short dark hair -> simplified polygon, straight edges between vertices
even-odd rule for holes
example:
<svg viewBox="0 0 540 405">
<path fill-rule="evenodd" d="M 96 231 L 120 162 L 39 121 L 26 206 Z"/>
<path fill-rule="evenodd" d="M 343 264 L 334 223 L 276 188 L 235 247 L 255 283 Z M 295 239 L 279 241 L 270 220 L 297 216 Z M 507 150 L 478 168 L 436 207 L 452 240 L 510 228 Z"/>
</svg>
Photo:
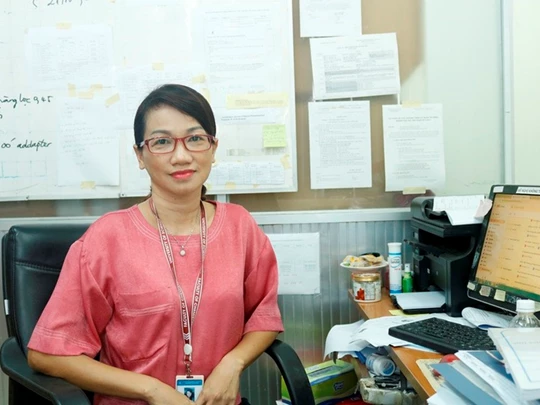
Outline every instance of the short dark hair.
<svg viewBox="0 0 540 405">
<path fill-rule="evenodd" d="M 189 87 L 177 84 L 165 84 L 155 89 L 142 101 L 137 110 L 134 121 L 134 134 L 136 146 L 144 141 L 144 134 L 146 127 L 146 119 L 149 112 L 163 106 L 169 106 L 193 118 L 199 122 L 208 135 L 216 136 L 216 125 L 213 112 L 208 102 L 200 93 Z"/>
<path fill-rule="evenodd" d="M 136 113 L 134 121 L 134 133 L 135 143 L 140 150 L 140 145 L 144 140 L 144 135 L 146 127 L 146 121 L 148 113 L 163 106 L 169 106 L 195 119 L 203 128 L 208 135 L 216 137 L 216 126 L 214 114 L 208 102 L 200 93 L 189 87 L 177 84 L 165 84 L 155 89 L 146 96 L 139 106 Z M 201 200 L 206 200 L 206 188 L 203 184 L 201 192 Z"/>
</svg>

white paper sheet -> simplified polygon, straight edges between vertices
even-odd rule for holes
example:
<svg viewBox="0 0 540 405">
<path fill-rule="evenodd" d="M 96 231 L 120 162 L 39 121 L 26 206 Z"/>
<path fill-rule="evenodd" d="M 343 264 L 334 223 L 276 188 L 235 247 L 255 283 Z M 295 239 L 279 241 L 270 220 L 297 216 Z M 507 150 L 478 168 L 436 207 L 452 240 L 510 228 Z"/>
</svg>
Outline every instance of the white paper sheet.
<svg viewBox="0 0 540 405">
<path fill-rule="evenodd" d="M 351 335 L 364 323 L 364 319 L 351 324 L 335 325 L 330 329 L 326 338 L 323 360 L 330 354 L 333 352 L 360 351 L 369 345 L 366 341 L 358 340 L 360 341 L 351 342 Z"/>
<path fill-rule="evenodd" d="M 85 187 L 82 183 L 107 186 L 119 186 L 119 151 L 120 143 L 119 138 L 113 129 L 111 114 L 102 100 L 89 100 L 73 98 L 65 98 L 58 101 L 57 166 L 58 175 L 57 184 L 61 186 L 71 185 Z"/>
<path fill-rule="evenodd" d="M 319 233 L 300 233 L 296 234 L 267 234 L 270 240 L 277 256 L 279 276 L 278 294 L 282 295 L 291 294 L 299 294 L 303 295 L 316 294 L 320 293 L 320 248 Z"/>
<path fill-rule="evenodd" d="M 74 26 L 67 29 L 59 29 L 52 27 L 31 28 L 28 32 L 26 39 L 26 51 L 27 65 L 29 69 L 31 82 L 34 88 L 39 90 L 68 89 L 66 83 L 73 85 L 78 89 L 86 89 L 93 85 L 111 86 L 113 82 L 112 72 L 113 68 L 112 31 L 110 26 L 103 24 Z"/>
<path fill-rule="evenodd" d="M 265 162 L 246 162 L 242 163 L 236 162 L 218 162 L 212 169 L 209 177 L 208 182 L 214 186 L 222 186 L 227 185 L 232 188 L 237 185 L 279 185 L 284 184 L 285 180 L 284 168 L 282 163 L 269 161 Z"/>
<path fill-rule="evenodd" d="M 217 108 L 227 107 L 227 95 L 234 94 L 278 92 L 282 89 L 280 79 L 282 72 L 282 67 L 275 63 L 276 55 L 281 55 L 280 41 L 275 38 L 275 27 L 281 26 L 281 19 L 279 2 L 229 1 L 210 4 L 198 14 L 195 23 L 208 28 L 200 31 L 200 37 L 195 38 L 194 42 L 200 41 L 204 55 L 200 55 L 206 67 L 212 105 Z"/>
<path fill-rule="evenodd" d="M 470 196 L 453 196 L 435 197 L 433 203 L 433 211 L 440 212 L 445 211 L 452 225 L 461 225 L 479 223 L 483 222 L 483 217 L 476 217 L 477 212 L 480 205 L 484 199 L 484 195 L 474 195 Z"/>
<path fill-rule="evenodd" d="M 359 188 L 372 186 L 370 107 L 369 101 L 347 101 L 345 102 L 312 102 L 308 104 L 309 116 L 310 165 L 311 189 Z"/>
<path fill-rule="evenodd" d="M 384 156 L 385 163 L 386 191 L 401 191 L 409 187 L 436 188 L 443 188 L 445 183 L 445 168 L 444 151 L 442 105 L 438 104 L 426 104 L 419 106 L 404 107 L 400 105 L 383 105 Z"/>
<path fill-rule="evenodd" d="M 472 307 L 467 307 L 462 310 L 462 316 L 468 321 L 479 328 L 485 330 L 491 327 L 496 327 L 507 328 L 513 316 L 495 313 L 487 311 Z"/>
<path fill-rule="evenodd" d="M 311 38 L 310 43 L 313 77 L 313 98 L 317 100 L 396 94 L 400 92 L 400 83 L 397 41 L 395 33 L 385 33 L 346 37 L 324 38 Z"/>
<path fill-rule="evenodd" d="M 299 6 L 300 10 L 300 29 L 301 37 L 318 37 L 339 36 L 358 35 L 362 33 L 361 0 L 300 0 Z"/>
</svg>

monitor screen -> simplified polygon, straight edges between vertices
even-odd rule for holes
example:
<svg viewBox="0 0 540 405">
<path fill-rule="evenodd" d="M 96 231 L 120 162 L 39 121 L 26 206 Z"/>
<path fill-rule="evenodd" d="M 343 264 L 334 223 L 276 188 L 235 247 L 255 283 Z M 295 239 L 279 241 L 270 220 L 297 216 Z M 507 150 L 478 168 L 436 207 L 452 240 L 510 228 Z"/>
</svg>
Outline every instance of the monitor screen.
<svg viewBox="0 0 540 405">
<path fill-rule="evenodd" d="M 468 285 L 468 295 L 472 298 L 493 306 L 508 310 L 515 311 L 516 300 L 525 298 L 540 302 L 540 187 L 508 185 L 498 185 L 491 188 L 490 197 L 493 204 L 491 210 L 484 218 L 478 244 L 473 261 L 471 279 Z"/>
</svg>

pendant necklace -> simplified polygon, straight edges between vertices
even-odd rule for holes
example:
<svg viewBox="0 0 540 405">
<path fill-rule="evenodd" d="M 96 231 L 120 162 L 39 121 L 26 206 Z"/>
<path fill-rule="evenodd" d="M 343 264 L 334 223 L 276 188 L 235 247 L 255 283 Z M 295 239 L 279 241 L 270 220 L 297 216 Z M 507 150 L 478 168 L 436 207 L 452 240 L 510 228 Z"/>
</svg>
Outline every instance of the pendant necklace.
<svg viewBox="0 0 540 405">
<path fill-rule="evenodd" d="M 194 229 L 194 226 L 190 231 L 190 233 L 188 237 L 182 245 L 173 235 L 174 242 L 175 241 L 180 247 L 180 253 L 179 251 L 180 256 L 184 257 L 186 254 L 185 246 L 186 246 L 190 239 L 193 233 Z"/>
<path fill-rule="evenodd" d="M 191 229 L 188 238 L 183 242 L 185 243 L 180 243 L 176 237 L 172 235 L 173 240 L 180 248 L 179 254 L 183 257 L 186 255 L 186 251 L 185 248 L 187 244 L 191 238 L 193 234 L 195 227 L 195 225 L 193 225 Z M 198 219 L 198 214 L 196 218 Z"/>
</svg>

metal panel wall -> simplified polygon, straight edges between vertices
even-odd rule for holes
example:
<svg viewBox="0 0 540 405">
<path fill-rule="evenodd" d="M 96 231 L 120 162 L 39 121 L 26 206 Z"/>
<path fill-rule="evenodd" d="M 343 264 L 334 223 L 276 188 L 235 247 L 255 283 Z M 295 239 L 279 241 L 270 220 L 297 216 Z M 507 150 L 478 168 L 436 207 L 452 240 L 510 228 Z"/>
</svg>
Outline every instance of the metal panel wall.
<svg viewBox="0 0 540 405">
<path fill-rule="evenodd" d="M 263 225 L 262 229 L 268 234 L 303 233 L 319 233 L 321 254 L 321 293 L 317 295 L 288 295 L 279 297 L 279 303 L 286 331 L 279 337 L 288 343 L 296 350 L 304 365 L 309 366 L 321 362 L 327 333 L 333 325 L 351 323 L 359 319 L 357 311 L 347 295 L 350 284 L 349 272 L 339 266 L 341 259 L 348 254 L 357 254 L 376 251 L 386 255 L 387 250 L 386 243 L 392 241 L 400 241 L 411 237 L 410 221 L 377 221 L 375 222 L 356 222 L 276 225 Z M 242 377 L 242 393 L 254 405 L 275 405 L 275 399 L 280 398 L 278 373 L 267 356 L 263 356 L 248 369 Z M 410 261 L 410 250 L 404 248 L 404 261 Z"/>
</svg>

